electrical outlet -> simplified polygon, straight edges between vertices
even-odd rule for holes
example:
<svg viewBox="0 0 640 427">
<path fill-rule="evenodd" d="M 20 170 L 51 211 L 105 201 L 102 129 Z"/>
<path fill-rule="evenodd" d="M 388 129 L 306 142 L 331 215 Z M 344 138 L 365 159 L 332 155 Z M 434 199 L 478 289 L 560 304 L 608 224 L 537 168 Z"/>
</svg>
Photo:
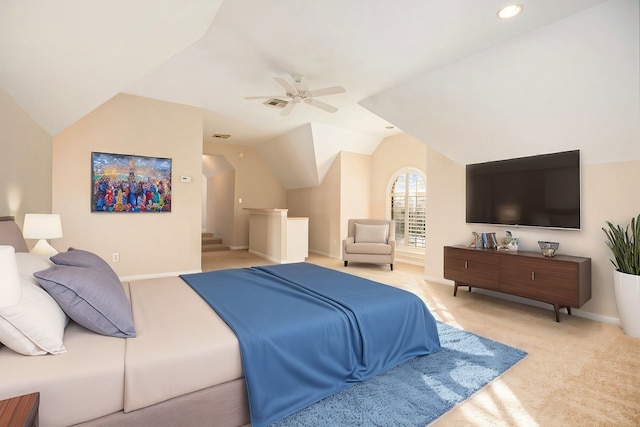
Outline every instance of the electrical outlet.
<svg viewBox="0 0 640 427">
<path fill-rule="evenodd" d="M 120 258 L 119 253 L 115 252 L 112 255 L 112 260 L 115 264 L 115 262 L 119 262 L 120 260 Z"/>
</svg>

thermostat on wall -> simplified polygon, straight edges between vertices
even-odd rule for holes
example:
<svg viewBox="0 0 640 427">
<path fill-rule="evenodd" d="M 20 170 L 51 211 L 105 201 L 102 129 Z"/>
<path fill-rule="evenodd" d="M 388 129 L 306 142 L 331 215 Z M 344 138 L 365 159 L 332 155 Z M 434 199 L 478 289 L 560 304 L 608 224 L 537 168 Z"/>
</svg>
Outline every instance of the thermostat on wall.
<svg viewBox="0 0 640 427">
<path fill-rule="evenodd" d="M 180 180 L 181 180 L 182 183 L 191 183 L 192 180 L 190 176 L 181 176 Z"/>
</svg>

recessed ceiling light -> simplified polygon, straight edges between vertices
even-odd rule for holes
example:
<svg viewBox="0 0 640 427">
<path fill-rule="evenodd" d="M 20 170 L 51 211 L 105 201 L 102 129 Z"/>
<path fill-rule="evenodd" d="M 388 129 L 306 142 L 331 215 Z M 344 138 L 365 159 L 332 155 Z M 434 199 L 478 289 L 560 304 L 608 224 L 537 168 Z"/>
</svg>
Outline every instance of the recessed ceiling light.
<svg viewBox="0 0 640 427">
<path fill-rule="evenodd" d="M 394 129 L 394 126 L 388 125 L 390 126 L 385 126 L 386 129 Z"/>
<path fill-rule="evenodd" d="M 504 20 L 513 18 L 521 13 L 523 9 L 523 6 L 519 4 L 513 4 L 504 7 L 498 11 L 497 15 L 500 19 L 504 19 Z"/>
</svg>

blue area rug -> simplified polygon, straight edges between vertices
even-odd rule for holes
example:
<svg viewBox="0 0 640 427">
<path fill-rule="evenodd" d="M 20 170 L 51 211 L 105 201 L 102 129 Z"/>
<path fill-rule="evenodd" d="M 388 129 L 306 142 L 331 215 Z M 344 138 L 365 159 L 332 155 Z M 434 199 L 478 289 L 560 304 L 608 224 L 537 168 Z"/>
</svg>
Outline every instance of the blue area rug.
<svg viewBox="0 0 640 427">
<path fill-rule="evenodd" d="M 273 427 L 312 426 L 425 426 L 496 378 L 526 356 L 526 352 L 438 322 L 438 327 L 442 349 L 437 353 L 413 359 L 364 382 L 352 386 L 318 402 L 274 424 Z"/>
</svg>

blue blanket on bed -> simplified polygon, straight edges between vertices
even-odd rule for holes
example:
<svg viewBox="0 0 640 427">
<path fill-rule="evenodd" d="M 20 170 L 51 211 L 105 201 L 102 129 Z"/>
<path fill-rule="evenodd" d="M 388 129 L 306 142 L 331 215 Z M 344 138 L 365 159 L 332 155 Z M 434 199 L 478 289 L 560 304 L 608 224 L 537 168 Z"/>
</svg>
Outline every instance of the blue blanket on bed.
<svg viewBox="0 0 640 427">
<path fill-rule="evenodd" d="M 414 357 L 431 353 L 440 348 L 435 320 L 422 301 L 412 293 L 379 283 L 307 263 L 280 265 L 216 271 L 181 276 L 225 321 L 238 337 L 249 401 L 251 420 L 253 427 L 265 426 L 351 385 L 369 378 Z"/>
</svg>

